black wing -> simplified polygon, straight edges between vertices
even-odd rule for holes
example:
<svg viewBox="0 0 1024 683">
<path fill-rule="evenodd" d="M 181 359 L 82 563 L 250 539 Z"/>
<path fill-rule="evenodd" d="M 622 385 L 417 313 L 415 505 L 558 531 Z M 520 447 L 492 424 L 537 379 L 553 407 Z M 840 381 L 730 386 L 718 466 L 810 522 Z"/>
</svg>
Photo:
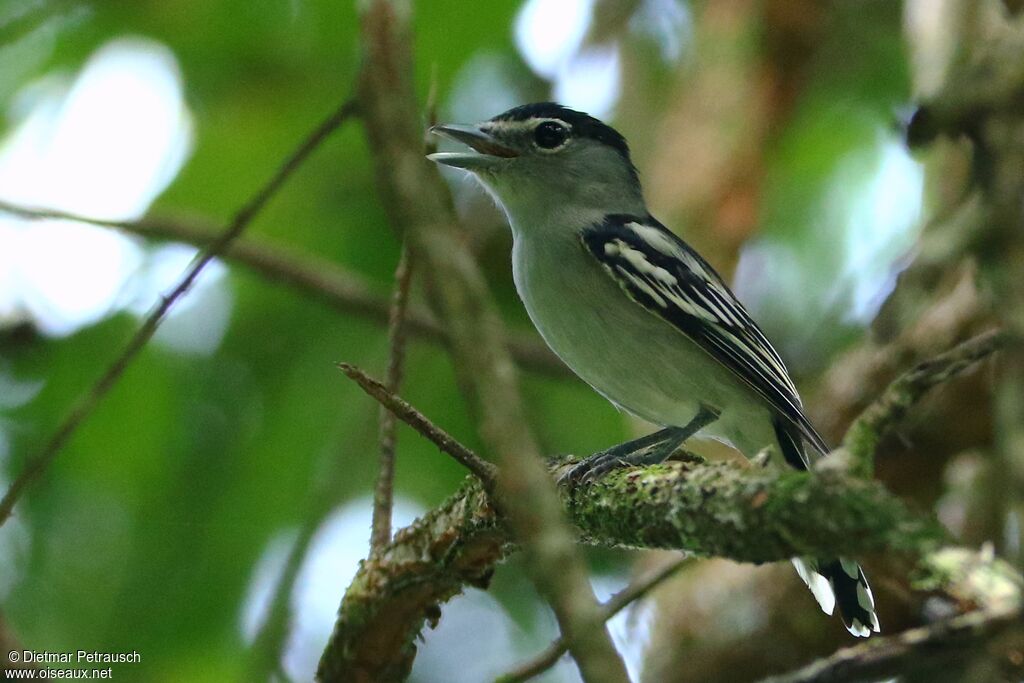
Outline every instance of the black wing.
<svg viewBox="0 0 1024 683">
<path fill-rule="evenodd" d="M 783 362 L 766 337 L 712 267 L 684 242 L 653 218 L 611 214 L 602 223 L 586 229 L 580 234 L 584 246 L 633 300 L 673 325 L 757 392 L 809 442 L 822 454 L 829 452 L 826 444 L 804 414 L 798 393 Z"/>
</svg>

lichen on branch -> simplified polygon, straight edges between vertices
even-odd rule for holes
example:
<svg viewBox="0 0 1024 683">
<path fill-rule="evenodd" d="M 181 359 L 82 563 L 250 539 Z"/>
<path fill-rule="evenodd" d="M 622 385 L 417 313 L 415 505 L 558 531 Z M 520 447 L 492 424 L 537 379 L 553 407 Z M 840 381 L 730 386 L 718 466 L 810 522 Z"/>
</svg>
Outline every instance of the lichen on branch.
<svg viewBox="0 0 1024 683">
<path fill-rule="evenodd" d="M 945 542 L 945 533 L 931 518 L 915 513 L 879 484 L 831 472 L 818 475 L 749 467 L 742 463 L 672 462 L 646 468 L 615 471 L 590 484 L 562 493 L 564 506 L 582 541 L 594 545 L 676 549 L 752 562 L 780 561 L 799 554 L 828 556 L 888 551 L 922 557 Z M 514 550 L 512 537 L 478 482 L 471 477 L 453 497 L 398 534 L 379 557 L 363 562 L 340 607 L 330 661 L 332 680 L 361 681 L 403 680 L 414 659 L 416 635 L 440 616 L 438 605 L 461 592 L 463 585 L 485 586 L 496 563 Z M 549 462 L 554 477 L 572 462 L 569 458 Z"/>
<path fill-rule="evenodd" d="M 818 474 L 747 467 L 740 463 L 701 464 L 686 462 L 613 472 L 591 486 L 568 493 L 566 500 L 569 517 L 580 528 L 582 540 L 598 545 L 673 549 L 755 563 L 783 560 L 795 555 L 828 556 L 869 553 L 885 549 L 916 554 L 938 547 L 945 535 L 935 522 L 911 512 L 905 504 L 876 482 L 861 481 L 831 472 Z"/>
</svg>

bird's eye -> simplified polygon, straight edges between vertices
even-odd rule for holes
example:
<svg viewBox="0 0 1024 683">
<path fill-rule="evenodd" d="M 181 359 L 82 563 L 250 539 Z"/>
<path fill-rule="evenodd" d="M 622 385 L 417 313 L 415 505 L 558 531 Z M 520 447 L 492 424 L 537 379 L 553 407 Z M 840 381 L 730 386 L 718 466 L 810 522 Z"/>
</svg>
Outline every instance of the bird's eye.
<svg viewBox="0 0 1024 683">
<path fill-rule="evenodd" d="M 565 143 L 569 136 L 569 130 L 563 125 L 554 121 L 544 121 L 535 128 L 534 134 L 534 138 L 537 145 L 542 148 L 551 150 L 559 147 Z"/>
</svg>

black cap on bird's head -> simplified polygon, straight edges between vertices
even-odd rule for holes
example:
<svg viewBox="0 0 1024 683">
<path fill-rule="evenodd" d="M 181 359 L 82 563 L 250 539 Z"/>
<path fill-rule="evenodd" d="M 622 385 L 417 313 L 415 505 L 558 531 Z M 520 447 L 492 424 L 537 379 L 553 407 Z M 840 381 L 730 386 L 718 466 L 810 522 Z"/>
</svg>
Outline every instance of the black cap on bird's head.
<svg viewBox="0 0 1024 683">
<path fill-rule="evenodd" d="M 579 138 L 588 138 L 612 147 L 626 159 L 630 161 L 630 152 L 625 138 L 616 130 L 593 116 L 553 102 L 542 102 L 517 106 L 492 118 L 489 122 L 519 122 L 548 119 L 563 122 L 569 126 L 572 134 Z"/>
<path fill-rule="evenodd" d="M 516 160 L 537 158 L 545 160 L 543 165 L 552 166 L 567 163 L 577 147 L 596 146 L 613 151 L 633 182 L 637 182 L 635 168 L 632 163 L 627 142 L 618 131 L 594 117 L 553 102 L 540 102 L 515 107 L 479 124 L 469 126 L 445 124 L 434 126 L 432 132 L 466 144 L 477 153 L 436 153 L 429 156 L 435 162 L 480 173 L 493 173 L 517 167 Z"/>
<path fill-rule="evenodd" d="M 645 212 L 640 182 L 625 138 L 613 128 L 592 116 L 552 102 L 542 102 L 519 106 L 474 125 L 436 125 L 431 132 L 465 144 L 471 150 L 430 154 L 428 158 L 436 163 L 469 171 L 510 214 L 532 218 L 522 220 L 535 222 L 554 212 L 595 214 L 606 208 L 610 212 Z"/>
</svg>

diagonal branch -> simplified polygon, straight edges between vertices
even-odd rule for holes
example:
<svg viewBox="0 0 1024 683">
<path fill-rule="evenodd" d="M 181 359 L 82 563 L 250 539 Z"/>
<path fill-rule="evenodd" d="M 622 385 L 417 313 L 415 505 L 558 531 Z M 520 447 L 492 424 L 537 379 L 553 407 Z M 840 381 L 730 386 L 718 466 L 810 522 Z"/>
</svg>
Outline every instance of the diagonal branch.
<svg viewBox="0 0 1024 683">
<path fill-rule="evenodd" d="M 482 482 L 486 490 L 493 491 L 496 474 L 496 468 L 459 442 L 445 431 L 435 425 L 415 408 L 392 392 L 387 387 L 367 375 L 361 369 L 346 363 L 341 363 L 337 366 L 351 379 L 357 383 L 366 393 L 376 400 L 386 409 L 433 443 L 443 452 L 449 455 L 473 474 Z"/>
<path fill-rule="evenodd" d="M 379 293 L 357 274 L 341 267 L 333 261 L 308 252 L 297 252 L 281 246 L 272 246 L 243 238 L 234 241 L 225 247 L 222 257 L 250 268 L 268 279 L 281 282 L 303 293 L 322 300 L 339 311 L 364 316 L 380 324 L 388 321 L 388 297 Z M 117 230 L 142 237 L 174 240 L 203 248 L 218 239 L 218 228 L 205 219 L 143 218 L 129 221 L 100 219 L 52 209 L 21 206 L 0 200 L 0 211 L 31 220 L 68 220 Z M 552 376 L 565 377 L 571 375 L 565 365 L 533 334 L 509 332 L 506 343 L 512 356 L 522 368 Z M 408 331 L 412 335 L 450 345 L 449 333 L 438 322 L 431 312 L 413 303 L 407 314 Z"/>
<path fill-rule="evenodd" d="M 1018 608 L 998 611 L 976 611 L 923 627 L 908 630 L 893 636 L 873 639 L 857 646 L 841 649 L 832 655 L 793 672 L 765 679 L 760 683 L 849 683 L 888 680 L 910 671 L 915 672 L 915 680 L 926 680 L 926 676 L 941 675 L 940 680 L 961 680 L 976 680 L 963 671 L 969 667 L 971 657 L 990 649 L 993 640 L 1009 632 L 1016 632 L 1013 640 L 1005 650 L 1009 653 L 1016 649 L 1017 655 L 1024 635 L 1024 613 Z"/>
<path fill-rule="evenodd" d="M 691 558 L 685 555 L 668 562 L 640 577 L 612 597 L 602 605 L 602 613 L 605 620 L 609 620 L 632 603 L 643 598 L 656 587 L 674 575 L 684 566 L 690 563 Z M 568 650 L 565 640 L 560 637 L 535 657 L 519 665 L 497 679 L 495 683 L 521 683 L 539 675 L 553 666 Z"/>
<path fill-rule="evenodd" d="M 848 429 L 843 441 L 843 448 L 853 460 L 852 470 L 862 476 L 871 476 L 874 468 L 874 456 L 879 442 L 930 389 L 955 377 L 1004 346 L 1008 340 L 1007 335 L 997 330 L 991 330 L 964 342 L 950 350 L 920 363 L 893 381 L 881 396 L 868 406 Z"/>
<path fill-rule="evenodd" d="M 203 269 L 243 232 L 285 182 L 322 142 L 356 112 L 355 101 L 348 100 L 332 113 L 295 149 L 270 178 L 235 215 L 223 233 L 195 258 L 179 282 L 170 293 L 162 297 L 121 352 L 86 394 L 78 400 L 40 452 L 30 460 L 0 501 L 0 525 L 6 522 L 25 488 L 45 471 L 78 428 L 92 413 L 153 335 L 174 303 L 189 290 Z"/>
</svg>

